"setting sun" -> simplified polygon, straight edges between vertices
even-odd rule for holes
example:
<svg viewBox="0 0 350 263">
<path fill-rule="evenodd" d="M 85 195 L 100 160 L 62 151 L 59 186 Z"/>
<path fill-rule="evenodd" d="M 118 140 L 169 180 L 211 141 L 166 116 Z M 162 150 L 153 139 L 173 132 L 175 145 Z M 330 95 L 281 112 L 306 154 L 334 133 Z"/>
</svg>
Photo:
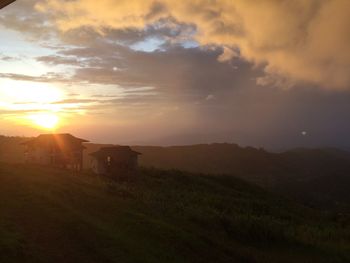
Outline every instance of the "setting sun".
<svg viewBox="0 0 350 263">
<path fill-rule="evenodd" d="M 51 113 L 40 113 L 38 114 L 34 114 L 29 116 L 29 119 L 36 125 L 42 128 L 46 129 L 51 130 L 57 127 L 59 121 L 59 117 L 55 114 Z"/>
</svg>

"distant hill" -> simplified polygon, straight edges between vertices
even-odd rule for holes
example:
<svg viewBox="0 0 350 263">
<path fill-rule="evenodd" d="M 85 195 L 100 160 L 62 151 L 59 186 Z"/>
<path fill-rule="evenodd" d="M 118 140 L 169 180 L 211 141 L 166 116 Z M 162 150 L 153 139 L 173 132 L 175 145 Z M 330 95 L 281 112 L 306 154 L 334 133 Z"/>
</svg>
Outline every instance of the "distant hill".
<svg viewBox="0 0 350 263">
<path fill-rule="evenodd" d="M 343 184 L 350 179 L 350 152 L 332 148 L 310 149 L 297 148 L 281 153 L 271 153 L 264 150 L 251 147 L 240 147 L 239 145 L 222 143 L 224 144 L 204 144 L 188 146 L 159 147 L 153 146 L 134 146 L 133 149 L 141 153 L 140 164 L 146 167 L 155 167 L 159 169 L 176 169 L 189 172 L 233 175 L 257 184 L 266 188 L 296 199 L 312 206 L 343 211 L 350 211 L 350 184 Z M 94 144 L 86 144 L 86 166 L 89 160 L 88 153 L 102 146 Z M 331 183 L 332 188 L 328 188 Z"/>
<path fill-rule="evenodd" d="M 235 178 L 226 176 L 210 176 L 174 171 L 163 171 L 152 169 L 142 169 L 132 176 L 118 181 L 111 181 L 88 173 L 76 174 L 65 171 L 37 166 L 0 163 L 0 263 L 21 262 L 109 263 L 114 262 L 137 263 L 198 262 L 253 262 L 258 263 L 331 262 L 338 263 L 350 261 L 350 230 L 349 219 L 344 215 L 329 214 L 305 207 L 279 197 L 256 186 Z"/>
<path fill-rule="evenodd" d="M 148 167 L 154 167 L 162 169 L 177 169 L 185 171 L 200 173 L 223 174 L 242 174 L 247 175 L 274 169 L 273 159 L 275 155 L 267 152 L 262 149 L 258 149 L 251 147 L 243 148 L 235 144 L 199 144 L 201 145 L 164 147 L 152 146 L 132 146 L 133 149 L 141 153 L 140 160 L 140 165 Z M 104 145 L 84 144 L 87 147 L 85 160 L 89 160 L 88 154 Z"/>
<path fill-rule="evenodd" d="M 160 169 L 174 169 L 197 173 L 233 175 L 257 184 L 271 190 L 296 199 L 310 206 L 339 211 L 350 211 L 350 187 L 348 183 L 350 174 L 350 152 L 333 148 L 310 149 L 304 148 L 299 148 L 279 153 L 271 153 L 264 150 L 251 147 L 241 147 L 237 144 L 217 143 L 215 144 L 204 144 L 188 146 L 159 147 L 155 146 L 132 146 L 134 150 L 141 152 L 140 165 L 147 167 L 154 167 Z M 19 163 L 24 161 L 23 146 L 19 145 L 27 138 L 0 136 L 0 161 L 11 163 Z M 89 154 L 107 145 L 87 143 L 84 153 L 84 166 L 87 170 L 90 166 L 90 158 Z"/>
</svg>

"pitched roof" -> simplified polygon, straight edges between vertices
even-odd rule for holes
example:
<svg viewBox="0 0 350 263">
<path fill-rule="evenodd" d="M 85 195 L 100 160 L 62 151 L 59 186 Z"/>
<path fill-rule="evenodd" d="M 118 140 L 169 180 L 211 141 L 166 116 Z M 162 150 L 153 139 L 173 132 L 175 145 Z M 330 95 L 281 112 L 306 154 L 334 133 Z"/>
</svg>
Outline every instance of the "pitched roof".
<svg viewBox="0 0 350 263">
<path fill-rule="evenodd" d="M 109 156 L 124 155 L 141 155 L 141 153 L 134 151 L 128 146 L 113 146 L 111 147 L 103 147 L 99 150 L 90 154 L 92 156 L 98 158 L 106 158 Z"/>
<path fill-rule="evenodd" d="M 0 0 L 0 9 L 1 9 L 15 1 L 16 0 Z"/>
<path fill-rule="evenodd" d="M 58 144 L 65 144 L 65 145 L 77 142 L 83 143 L 84 142 L 88 142 L 88 140 L 78 138 L 72 135 L 67 133 L 68 134 L 42 134 L 37 137 L 22 143 L 24 145 L 37 143 L 39 144 L 43 143 L 54 142 Z"/>
</svg>

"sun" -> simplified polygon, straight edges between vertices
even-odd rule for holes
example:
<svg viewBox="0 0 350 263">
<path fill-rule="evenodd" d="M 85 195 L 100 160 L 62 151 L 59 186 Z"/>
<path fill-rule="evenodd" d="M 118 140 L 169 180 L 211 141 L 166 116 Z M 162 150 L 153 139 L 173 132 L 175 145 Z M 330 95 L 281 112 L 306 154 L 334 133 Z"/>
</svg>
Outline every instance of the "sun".
<svg viewBox="0 0 350 263">
<path fill-rule="evenodd" d="M 52 130 L 56 128 L 59 122 L 59 118 L 56 114 L 52 113 L 37 113 L 39 114 L 34 114 L 29 116 L 29 118 L 35 125 L 48 130 Z"/>
</svg>

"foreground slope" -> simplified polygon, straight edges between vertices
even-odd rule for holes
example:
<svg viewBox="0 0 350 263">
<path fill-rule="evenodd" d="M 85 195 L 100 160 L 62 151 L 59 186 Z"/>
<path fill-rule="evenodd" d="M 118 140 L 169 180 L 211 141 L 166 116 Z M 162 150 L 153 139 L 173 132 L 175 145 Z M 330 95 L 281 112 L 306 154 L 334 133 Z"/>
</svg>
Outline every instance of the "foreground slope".
<svg viewBox="0 0 350 263">
<path fill-rule="evenodd" d="M 47 168 L 0 164 L 0 262 L 350 262 L 350 229 L 345 219 L 327 217 L 317 212 L 278 198 L 254 186 L 231 177 L 220 177 L 196 176 L 174 171 L 142 170 L 132 179 L 114 182 L 88 174 L 80 175 Z"/>
</svg>

